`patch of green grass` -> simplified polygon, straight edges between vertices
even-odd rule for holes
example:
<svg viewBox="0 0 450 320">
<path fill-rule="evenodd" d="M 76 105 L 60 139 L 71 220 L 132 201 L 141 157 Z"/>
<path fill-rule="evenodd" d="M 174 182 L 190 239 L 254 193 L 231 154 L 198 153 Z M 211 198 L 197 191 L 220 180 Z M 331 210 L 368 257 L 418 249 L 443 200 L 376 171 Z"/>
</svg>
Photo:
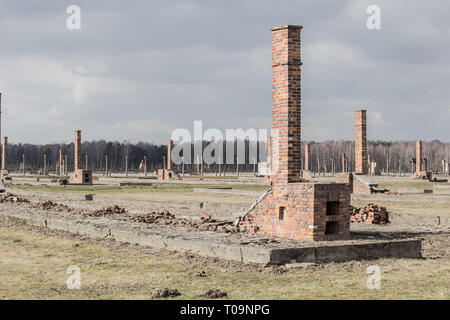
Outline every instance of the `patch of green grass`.
<svg viewBox="0 0 450 320">
<path fill-rule="evenodd" d="M 351 203 L 355 207 L 359 208 L 363 207 L 369 203 L 374 203 L 387 208 L 388 212 L 394 213 L 407 214 L 414 214 L 427 216 L 450 216 L 450 208 L 448 205 L 449 197 L 436 197 L 425 195 L 393 196 L 353 195 Z"/>
<path fill-rule="evenodd" d="M 388 189 L 392 191 L 405 192 L 423 192 L 424 189 L 433 189 L 434 183 L 427 181 L 416 181 L 413 180 L 409 181 L 387 181 L 379 182 L 378 184 L 380 189 Z"/>
</svg>

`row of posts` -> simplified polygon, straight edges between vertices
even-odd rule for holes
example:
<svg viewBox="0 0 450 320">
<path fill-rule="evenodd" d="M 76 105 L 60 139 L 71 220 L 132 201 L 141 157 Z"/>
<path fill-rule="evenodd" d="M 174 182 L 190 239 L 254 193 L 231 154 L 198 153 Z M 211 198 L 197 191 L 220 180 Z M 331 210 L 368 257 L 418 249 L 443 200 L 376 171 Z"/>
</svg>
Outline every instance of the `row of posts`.
<svg viewBox="0 0 450 320">
<path fill-rule="evenodd" d="M 320 165 L 320 161 L 318 158 L 315 168 L 315 173 L 319 174 L 328 174 L 328 161 L 323 159 L 323 166 Z M 67 155 L 65 155 L 61 162 L 57 166 L 57 171 L 62 176 L 67 176 Z M 348 164 L 348 161 L 343 153 L 341 163 L 342 172 L 348 172 L 352 170 Z M 369 174 L 374 176 L 376 168 L 376 162 L 370 160 L 370 154 L 368 161 L 369 165 Z M 442 173 L 449 173 L 449 163 L 442 159 Z M 204 167 L 198 159 L 197 170 L 197 174 L 204 176 Z M 103 175 L 111 175 L 111 172 L 108 167 L 108 157 L 106 154 L 105 159 L 105 169 Z M 47 175 L 48 168 L 47 157 L 44 153 L 43 173 Z M 218 170 L 214 173 L 219 176 L 225 175 L 225 171 L 221 169 L 223 168 L 219 162 L 218 166 Z M 147 166 L 147 157 L 144 156 L 143 164 L 144 174 L 146 176 L 148 175 Z M 336 174 L 334 159 L 330 159 L 331 174 Z M 389 171 L 390 163 L 388 159 L 386 161 L 386 167 L 385 174 L 396 173 Z M 22 156 L 22 172 L 25 176 L 25 153 Z M 128 176 L 128 156 L 125 156 L 125 175 Z M 407 172 L 402 170 L 401 162 L 399 159 L 397 174 L 405 173 Z M 184 160 L 181 165 L 181 171 L 182 175 L 186 174 Z M 256 175 L 256 160 L 253 158 L 253 175 Z M 303 158 L 301 161 L 303 169 L 309 171 L 310 167 L 306 163 L 303 166 Z M 88 170 L 88 155 L 85 155 L 85 169 Z M 163 169 L 166 169 L 166 157 L 163 155 Z M 240 173 L 238 163 L 235 170 L 237 177 Z M 426 159 L 424 159 L 424 170 L 428 168 Z M 410 170 L 414 170 L 415 168 L 412 162 Z M 3 164 L 3 171 L 7 166 Z"/>
</svg>

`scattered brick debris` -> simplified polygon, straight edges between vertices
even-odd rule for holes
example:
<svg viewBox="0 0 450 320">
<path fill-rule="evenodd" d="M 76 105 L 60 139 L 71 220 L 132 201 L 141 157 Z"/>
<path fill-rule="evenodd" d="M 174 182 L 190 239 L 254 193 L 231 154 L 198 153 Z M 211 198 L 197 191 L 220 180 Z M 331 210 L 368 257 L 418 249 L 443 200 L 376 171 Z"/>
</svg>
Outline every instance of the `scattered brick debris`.
<svg viewBox="0 0 450 320">
<path fill-rule="evenodd" d="M 176 226 L 182 226 L 189 227 L 205 231 L 210 231 L 228 233 L 235 233 L 251 231 L 256 232 L 257 228 L 248 227 L 241 225 L 241 220 L 239 217 L 234 221 L 217 221 L 208 215 L 204 214 L 200 217 L 200 221 L 193 221 L 183 218 L 178 218 L 173 214 L 166 210 L 159 212 L 155 212 L 140 214 L 128 214 L 126 209 L 117 205 L 105 207 L 103 209 L 95 210 L 75 209 L 63 204 L 56 203 L 51 200 L 30 204 L 31 207 L 40 209 L 60 212 L 64 211 L 81 214 L 85 216 L 94 217 L 108 217 L 125 221 L 153 224 L 153 223 Z M 0 196 L 0 203 L 14 203 L 31 202 L 27 199 L 21 198 L 12 194 L 8 193 Z"/>
<path fill-rule="evenodd" d="M 47 210 L 60 211 L 58 212 L 65 211 L 69 211 L 73 210 L 66 205 L 56 203 L 49 200 L 46 201 L 42 202 L 39 202 L 33 205 L 34 208 L 38 208 L 40 209 Z"/>
<path fill-rule="evenodd" d="M 11 193 L 5 193 L 0 196 L 0 203 L 29 203 L 30 201 L 28 199 L 22 198 L 18 196 Z"/>
<path fill-rule="evenodd" d="M 190 227 L 205 231 L 212 231 L 228 233 L 236 233 L 240 231 L 239 224 L 235 225 L 231 222 L 226 221 L 222 222 L 218 222 L 210 217 L 211 216 L 202 215 L 199 222 L 197 222 L 182 218 L 178 218 L 166 210 L 160 212 L 155 212 L 143 214 L 130 215 L 128 220 L 135 222 L 147 223 L 151 224 L 153 223 L 169 225 L 176 226 L 183 226 Z"/>
<path fill-rule="evenodd" d="M 209 290 L 204 293 L 198 296 L 201 297 L 212 299 L 216 299 L 224 297 L 228 296 L 227 295 L 227 293 L 219 290 L 220 289 L 215 289 L 217 290 Z"/>
<path fill-rule="evenodd" d="M 212 222 L 211 220 L 211 216 L 204 214 L 202 214 L 200 218 L 201 223 Z"/>
<path fill-rule="evenodd" d="M 170 224 L 169 221 L 172 222 L 175 218 L 175 216 L 165 209 L 164 211 L 160 212 L 155 212 L 143 214 L 139 214 L 130 216 L 130 220 L 134 222 L 149 223 L 149 224 L 161 222 L 164 222 L 164 224 Z"/>
<path fill-rule="evenodd" d="M 107 216 L 115 214 L 121 214 L 126 213 L 126 212 L 125 208 L 120 207 L 117 205 L 113 206 L 105 207 L 102 209 L 87 213 L 87 215 L 97 217 Z"/>
<path fill-rule="evenodd" d="M 163 289 L 159 289 L 154 291 L 151 296 L 153 298 L 162 298 L 177 297 L 181 295 L 180 293 L 177 289 L 173 289 L 165 288 Z"/>
<path fill-rule="evenodd" d="M 389 223 L 389 216 L 387 211 L 385 207 L 382 207 L 372 203 L 370 203 L 363 208 L 356 208 L 351 205 L 351 211 L 350 222 L 362 223 L 375 224 L 385 224 Z"/>
</svg>

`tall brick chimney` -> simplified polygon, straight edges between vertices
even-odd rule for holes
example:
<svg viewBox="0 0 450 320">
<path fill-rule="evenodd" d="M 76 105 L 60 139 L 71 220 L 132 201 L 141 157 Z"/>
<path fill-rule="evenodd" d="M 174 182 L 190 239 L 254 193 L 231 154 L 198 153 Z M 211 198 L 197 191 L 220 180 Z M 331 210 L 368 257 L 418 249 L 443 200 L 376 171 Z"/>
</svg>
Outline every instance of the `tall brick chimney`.
<svg viewBox="0 0 450 320">
<path fill-rule="evenodd" d="M 167 152 L 167 169 L 169 170 L 173 170 L 173 164 L 171 154 L 173 147 L 173 140 L 169 139 L 168 141 Z"/>
<path fill-rule="evenodd" d="M 422 162 L 423 156 L 422 141 L 416 141 L 416 173 L 422 171 Z"/>
<path fill-rule="evenodd" d="M 305 163 L 304 168 L 305 166 L 305 171 L 310 171 L 310 146 L 309 144 L 305 144 Z"/>
<path fill-rule="evenodd" d="M 367 131 L 366 110 L 357 110 L 354 112 L 355 116 L 355 173 L 360 174 L 367 175 L 368 173 L 367 143 Z"/>
<path fill-rule="evenodd" d="M 59 150 L 59 175 L 64 175 L 64 165 L 63 152 L 61 148 Z"/>
<path fill-rule="evenodd" d="M 80 166 L 81 162 L 81 130 L 75 130 L 74 152 L 74 170 L 77 170 L 82 168 Z"/>
<path fill-rule="evenodd" d="M 273 106 L 273 126 L 276 142 L 272 162 L 273 165 L 276 160 L 275 171 L 272 177 L 272 182 L 275 184 L 297 182 L 301 181 L 301 112 L 300 99 L 301 91 L 300 86 L 301 76 L 300 71 L 301 61 L 300 34 L 302 26 L 286 25 L 270 29 L 272 32 L 272 78 L 273 90 L 272 94 Z"/>
<path fill-rule="evenodd" d="M 242 226 L 270 236 L 295 239 L 324 240 L 341 239 L 349 235 L 350 217 L 349 219 L 350 189 L 347 183 L 315 183 L 302 181 L 301 162 L 301 90 L 300 86 L 301 76 L 300 68 L 301 64 L 300 39 L 301 26 L 286 25 L 279 27 L 272 28 L 272 64 L 273 98 L 272 173 L 271 178 L 272 188 L 260 196 L 257 200 L 241 218 Z M 310 161 L 308 153 L 308 166 Z"/>
<path fill-rule="evenodd" d="M 7 168 L 7 147 L 8 137 L 4 136 L 6 137 L 3 137 L 2 152 L 2 165 L 1 169 L 3 170 L 6 170 Z"/>
</svg>

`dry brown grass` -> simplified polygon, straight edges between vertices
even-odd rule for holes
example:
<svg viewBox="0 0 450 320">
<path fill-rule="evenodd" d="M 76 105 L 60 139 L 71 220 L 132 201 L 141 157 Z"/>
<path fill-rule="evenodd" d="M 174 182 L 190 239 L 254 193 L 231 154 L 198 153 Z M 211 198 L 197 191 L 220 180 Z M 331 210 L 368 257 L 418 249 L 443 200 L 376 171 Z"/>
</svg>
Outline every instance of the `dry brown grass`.
<svg viewBox="0 0 450 320">
<path fill-rule="evenodd" d="M 95 241 L 64 233 L 29 227 L 19 224 L 2 222 L 0 226 L 0 298 L 5 299 L 149 299 L 154 289 L 177 288 L 181 293 L 180 299 L 193 299 L 209 289 L 219 289 L 228 293 L 228 299 L 448 299 L 450 284 L 450 263 L 446 248 L 439 258 L 419 260 L 403 259 L 385 259 L 321 265 L 289 270 L 285 267 L 266 267 L 236 263 L 128 245 L 121 245 L 108 240 Z M 368 290 L 366 286 L 367 277 L 366 268 L 374 263 L 381 267 L 381 290 Z M 68 276 L 66 270 L 69 265 L 77 265 L 81 270 L 81 290 L 68 290 L 65 283 Z M 432 243 L 447 244 L 449 236 L 436 236 Z M 196 277 L 198 271 L 205 271 L 207 277 Z"/>
</svg>

